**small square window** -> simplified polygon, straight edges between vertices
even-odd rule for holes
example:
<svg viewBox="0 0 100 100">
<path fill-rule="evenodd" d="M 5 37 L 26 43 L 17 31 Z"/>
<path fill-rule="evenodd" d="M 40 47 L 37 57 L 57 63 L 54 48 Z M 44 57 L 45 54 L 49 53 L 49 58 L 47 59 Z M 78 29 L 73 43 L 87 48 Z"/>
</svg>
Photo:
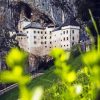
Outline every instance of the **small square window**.
<svg viewBox="0 0 100 100">
<path fill-rule="evenodd" d="M 65 34 L 65 31 L 62 32 Z"/>
<path fill-rule="evenodd" d="M 43 44 L 43 42 L 40 43 Z"/>
<path fill-rule="evenodd" d="M 73 47 L 74 43 L 74 41 L 72 44 Z"/>
<path fill-rule="evenodd" d="M 52 44 L 52 42 L 49 43 Z"/>
<path fill-rule="evenodd" d="M 72 30 L 72 33 L 74 33 L 74 30 Z"/>
<path fill-rule="evenodd" d="M 43 39 L 43 36 L 40 38 Z"/>
<path fill-rule="evenodd" d="M 73 39 L 74 41 L 74 36 Z"/>
<path fill-rule="evenodd" d="M 36 41 L 34 41 L 34 44 L 36 44 Z"/>
<path fill-rule="evenodd" d="M 36 31 L 33 32 L 36 33 Z"/>
<path fill-rule="evenodd" d="M 34 39 L 36 39 L 36 36 L 34 36 Z"/>
</svg>

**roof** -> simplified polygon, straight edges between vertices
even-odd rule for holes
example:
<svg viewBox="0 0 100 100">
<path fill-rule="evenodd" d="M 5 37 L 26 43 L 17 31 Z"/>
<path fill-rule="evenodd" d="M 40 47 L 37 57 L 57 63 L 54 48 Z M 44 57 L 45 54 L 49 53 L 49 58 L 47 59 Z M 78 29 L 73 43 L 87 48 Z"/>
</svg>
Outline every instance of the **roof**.
<svg viewBox="0 0 100 100">
<path fill-rule="evenodd" d="M 68 18 L 62 25 L 57 28 L 53 30 L 53 32 L 56 31 L 61 30 L 62 27 L 71 25 L 72 26 L 79 26 L 78 22 L 72 17 L 68 17 Z"/>
<path fill-rule="evenodd" d="M 24 16 L 20 21 L 21 22 L 26 21 L 30 22 L 30 20 Z"/>
<path fill-rule="evenodd" d="M 44 28 L 40 23 L 36 22 L 31 22 L 31 24 L 29 24 L 23 28 L 26 29 L 32 28 L 39 29 L 44 29 Z"/>
<path fill-rule="evenodd" d="M 28 36 L 26 34 L 22 33 L 18 33 L 17 36 Z"/>
<path fill-rule="evenodd" d="M 79 26 L 78 22 L 73 18 L 75 17 L 68 17 L 68 19 L 60 26 L 62 27 L 71 25 L 72 26 Z"/>
<path fill-rule="evenodd" d="M 56 27 L 59 26 L 52 23 L 50 24 L 46 24 L 45 27 L 52 28 L 52 27 Z"/>
<path fill-rule="evenodd" d="M 61 27 L 58 27 L 56 28 L 51 32 L 53 32 L 61 30 Z"/>
</svg>

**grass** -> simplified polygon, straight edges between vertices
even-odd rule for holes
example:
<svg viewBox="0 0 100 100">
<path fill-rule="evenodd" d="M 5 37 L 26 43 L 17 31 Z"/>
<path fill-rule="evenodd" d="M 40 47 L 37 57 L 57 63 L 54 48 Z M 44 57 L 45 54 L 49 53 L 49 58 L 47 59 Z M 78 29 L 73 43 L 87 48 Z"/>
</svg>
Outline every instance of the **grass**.
<svg viewBox="0 0 100 100">
<path fill-rule="evenodd" d="M 50 86 L 51 88 L 53 84 L 59 81 L 59 79 L 54 73 L 54 69 L 52 66 L 50 69 L 45 71 L 44 74 L 44 75 L 38 77 L 32 80 L 32 81 L 28 86 L 29 89 L 31 89 L 37 86 L 41 86 L 45 89 L 43 90 L 50 89 Z M 19 93 L 18 88 L 16 88 L 6 93 L 1 96 L 0 95 L 0 100 L 17 100 L 18 98 L 18 91 Z M 77 66 L 78 66 L 78 67 L 82 65 L 81 58 L 81 56 L 79 56 L 75 59 L 70 59 L 71 62 L 68 62 L 73 66 L 71 67 Z"/>
</svg>

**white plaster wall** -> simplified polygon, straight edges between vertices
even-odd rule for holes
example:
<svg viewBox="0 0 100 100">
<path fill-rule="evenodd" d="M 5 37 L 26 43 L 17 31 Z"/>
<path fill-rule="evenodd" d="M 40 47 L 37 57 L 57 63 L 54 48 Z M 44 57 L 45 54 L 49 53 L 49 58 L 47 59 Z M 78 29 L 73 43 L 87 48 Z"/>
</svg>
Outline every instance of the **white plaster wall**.
<svg viewBox="0 0 100 100">
<path fill-rule="evenodd" d="M 68 34 L 66 34 L 66 37 L 68 35 L 69 41 L 67 41 L 67 44 L 69 44 L 68 49 L 70 50 L 72 46 L 72 43 L 77 44 L 79 43 L 79 33 L 80 27 L 76 26 L 66 26 L 61 28 L 63 29 L 61 30 L 66 30 L 67 31 L 68 29 Z M 73 32 L 74 29 L 74 34 Z M 73 39 L 74 36 L 74 41 Z M 64 38 L 64 37 L 63 36 L 63 38 Z M 64 44 L 64 43 L 63 42 L 63 44 Z"/>
<path fill-rule="evenodd" d="M 24 33 L 27 34 L 28 38 L 29 48 L 30 48 L 30 52 L 35 54 L 38 55 L 45 55 L 49 53 L 52 47 L 52 36 L 51 31 L 55 28 L 46 28 L 45 30 L 43 29 L 26 29 L 25 28 Z M 37 44 L 34 44 L 34 40 L 36 43 Z M 34 38 L 35 35 L 36 38 Z M 35 30 L 35 34 L 34 32 Z M 50 43 L 51 41 L 51 45 Z"/>
<path fill-rule="evenodd" d="M 18 40 L 20 48 L 24 49 L 25 51 L 29 52 L 29 46 L 27 36 L 17 36 L 16 39 Z"/>
<path fill-rule="evenodd" d="M 60 30 L 52 32 L 52 36 L 53 48 L 58 47 L 58 48 L 61 47 L 61 34 L 62 32 L 63 31 Z"/>
<path fill-rule="evenodd" d="M 70 50 L 72 46 L 73 41 L 75 45 L 76 44 L 79 42 L 79 29 L 81 28 L 73 26 L 68 26 L 66 27 L 62 27 L 62 29 L 57 31 L 53 31 L 54 29 L 55 28 L 50 28 L 46 27 L 46 29 L 35 29 L 29 28 L 31 29 L 25 29 L 24 32 L 27 36 L 27 45 L 30 53 L 41 56 L 44 55 L 48 55 L 52 48 L 56 47 L 60 47 L 64 49 L 65 50 Z M 35 40 L 36 44 L 34 42 Z M 73 32 L 74 29 L 74 34 Z M 74 36 L 74 41 L 73 39 Z M 35 35 L 35 39 L 34 37 Z M 68 41 L 67 39 L 68 37 Z"/>
</svg>

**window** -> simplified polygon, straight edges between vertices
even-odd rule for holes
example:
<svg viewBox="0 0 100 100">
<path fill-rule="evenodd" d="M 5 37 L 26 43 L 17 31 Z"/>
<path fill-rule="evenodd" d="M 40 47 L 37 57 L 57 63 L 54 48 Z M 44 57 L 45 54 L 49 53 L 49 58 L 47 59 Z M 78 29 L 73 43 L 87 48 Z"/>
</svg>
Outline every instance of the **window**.
<svg viewBox="0 0 100 100">
<path fill-rule="evenodd" d="M 40 38 L 43 39 L 43 36 Z"/>
<path fill-rule="evenodd" d="M 45 43 L 46 45 L 46 40 Z"/>
<path fill-rule="evenodd" d="M 47 46 L 44 47 L 47 48 Z"/>
<path fill-rule="evenodd" d="M 68 36 L 67 39 L 68 41 Z"/>
<path fill-rule="evenodd" d="M 72 30 L 72 33 L 74 33 L 74 30 Z"/>
<path fill-rule="evenodd" d="M 45 33 L 46 35 L 46 32 Z"/>
<path fill-rule="evenodd" d="M 74 36 L 73 39 L 74 41 Z"/>
<path fill-rule="evenodd" d="M 65 48 L 65 45 L 64 46 Z"/>
<path fill-rule="evenodd" d="M 51 40 L 51 35 L 50 38 Z"/>
<path fill-rule="evenodd" d="M 62 32 L 65 34 L 65 31 Z"/>
<path fill-rule="evenodd" d="M 42 30 L 41 33 L 42 34 L 43 34 Z"/>
<path fill-rule="evenodd" d="M 40 33 L 39 30 L 38 33 Z"/>
<path fill-rule="evenodd" d="M 34 41 L 34 44 L 36 44 L 36 41 Z"/>
<path fill-rule="evenodd" d="M 67 46 L 68 48 L 68 45 Z"/>
<path fill-rule="evenodd" d="M 36 36 L 34 36 L 34 39 L 36 39 Z"/>
<path fill-rule="evenodd" d="M 28 31 L 27 32 L 28 34 Z"/>
<path fill-rule="evenodd" d="M 74 41 L 72 44 L 73 47 L 74 43 Z"/>
<path fill-rule="evenodd" d="M 52 42 L 49 43 L 52 44 Z"/>
<path fill-rule="evenodd" d="M 43 44 L 43 42 L 40 43 Z"/>
<path fill-rule="evenodd" d="M 51 30 L 50 33 L 51 35 Z"/>
<path fill-rule="evenodd" d="M 45 38 L 46 40 L 46 37 Z"/>
<path fill-rule="evenodd" d="M 65 32 L 68 33 L 68 30 Z"/>
<path fill-rule="evenodd" d="M 63 40 L 65 41 L 65 36 Z"/>
<path fill-rule="evenodd" d="M 36 31 L 33 32 L 36 33 Z"/>
</svg>

